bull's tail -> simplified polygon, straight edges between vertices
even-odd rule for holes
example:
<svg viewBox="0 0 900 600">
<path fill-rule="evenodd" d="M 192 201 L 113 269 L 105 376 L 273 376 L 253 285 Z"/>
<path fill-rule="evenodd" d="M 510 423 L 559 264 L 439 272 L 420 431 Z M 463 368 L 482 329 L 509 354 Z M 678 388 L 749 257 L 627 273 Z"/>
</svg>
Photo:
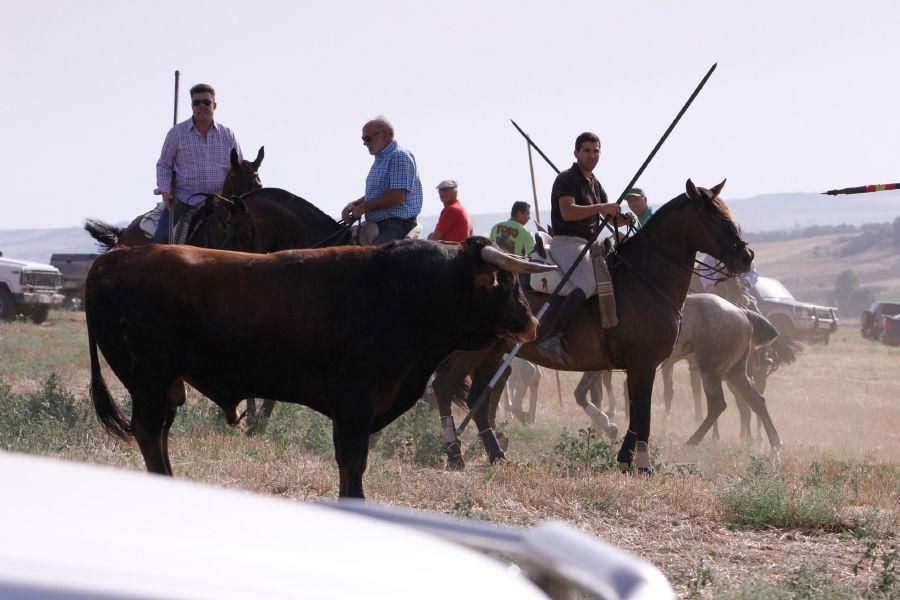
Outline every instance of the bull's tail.
<svg viewBox="0 0 900 600">
<path fill-rule="evenodd" d="M 744 310 L 747 316 L 753 329 L 752 342 L 754 348 L 758 348 L 773 343 L 778 337 L 778 331 L 770 321 L 758 313 L 750 310 Z"/>
<path fill-rule="evenodd" d="M 100 363 L 98 359 L 97 345 L 89 329 L 88 335 L 91 370 L 90 394 L 98 419 L 108 433 L 120 439 L 127 440 L 132 439 L 134 431 L 132 423 L 124 416 L 118 406 L 112 398 L 101 372 Z"/>
<path fill-rule="evenodd" d="M 113 249 L 116 245 L 124 229 L 96 219 L 87 219 L 84 225 L 84 229 L 97 241 L 101 251 L 107 251 Z"/>
</svg>

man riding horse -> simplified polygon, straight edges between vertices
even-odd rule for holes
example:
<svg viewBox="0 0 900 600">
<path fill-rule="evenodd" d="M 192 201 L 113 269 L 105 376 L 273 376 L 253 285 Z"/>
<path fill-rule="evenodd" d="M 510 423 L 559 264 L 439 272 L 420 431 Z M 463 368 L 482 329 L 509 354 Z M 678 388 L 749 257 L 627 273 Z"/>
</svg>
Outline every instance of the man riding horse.
<svg viewBox="0 0 900 600">
<path fill-rule="evenodd" d="M 193 117 L 176 125 L 168 132 L 156 167 L 157 175 L 157 193 L 162 195 L 164 206 L 154 236 L 154 243 L 169 243 L 169 212 L 174 210 L 174 222 L 178 223 L 190 210 L 203 202 L 207 194 L 214 194 L 222 189 L 232 161 L 231 156 L 233 151 L 237 160 L 242 160 L 240 147 L 234 134 L 228 127 L 214 121 L 214 112 L 216 108 L 215 91 L 210 85 L 201 83 L 190 88 Z"/>
<path fill-rule="evenodd" d="M 585 132 L 576 137 L 574 154 L 576 161 L 570 168 L 560 173 L 554 182 L 551 195 L 551 217 L 554 237 L 551 252 L 552 257 L 564 272 L 569 269 L 599 227 L 599 216 L 610 217 L 616 227 L 629 222 L 616 203 L 609 204 L 605 190 L 592 173 L 600 158 L 600 139 L 596 134 Z M 607 328 L 616 326 L 615 302 L 610 276 L 603 257 L 602 244 L 597 242 L 591 250 L 591 260 L 581 261 L 569 280 L 568 292 L 549 331 L 537 345 L 536 350 L 551 359 L 555 359 L 567 364 L 571 359 L 563 346 L 562 340 L 569 326 L 588 298 L 599 293 L 603 326 Z"/>
</svg>

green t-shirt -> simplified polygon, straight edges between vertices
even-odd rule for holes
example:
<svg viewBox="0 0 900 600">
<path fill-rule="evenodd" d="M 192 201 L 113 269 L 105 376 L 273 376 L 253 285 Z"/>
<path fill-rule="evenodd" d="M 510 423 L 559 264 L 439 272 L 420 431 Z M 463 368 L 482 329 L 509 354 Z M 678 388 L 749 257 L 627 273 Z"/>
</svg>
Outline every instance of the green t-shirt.
<svg viewBox="0 0 900 600">
<path fill-rule="evenodd" d="M 535 243 L 533 234 L 517 221 L 510 219 L 511 220 L 496 224 L 492 229 L 490 233 L 490 239 L 506 252 L 520 256 L 526 256 L 533 250 Z"/>
</svg>

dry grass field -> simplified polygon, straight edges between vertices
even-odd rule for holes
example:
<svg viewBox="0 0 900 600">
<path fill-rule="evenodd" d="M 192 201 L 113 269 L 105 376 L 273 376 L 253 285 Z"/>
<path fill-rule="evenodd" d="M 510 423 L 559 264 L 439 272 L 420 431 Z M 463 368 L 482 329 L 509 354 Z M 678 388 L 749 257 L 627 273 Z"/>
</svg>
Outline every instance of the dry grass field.
<svg viewBox="0 0 900 600">
<path fill-rule="evenodd" d="M 862 340 L 855 330 L 841 329 L 827 346 L 808 346 L 797 362 L 772 375 L 766 396 L 775 424 L 786 443 L 779 457 L 773 457 L 765 445 L 740 442 L 737 414 L 732 403 L 720 422 L 721 438 L 690 449 L 683 444 L 695 427 L 685 363 L 676 368 L 676 397 L 673 415 L 667 420 L 662 410 L 660 381 L 656 388 L 652 442 L 658 473 L 654 478 L 626 476 L 612 470 L 610 446 L 581 430 L 590 423 L 571 398 L 579 374 L 561 373 L 561 404 L 553 372 L 544 372 L 536 426 L 503 425 L 511 438 L 509 464 L 488 466 L 471 430 L 466 432 L 467 471 L 453 474 L 440 467 L 438 419 L 423 403 L 386 430 L 371 454 L 365 484 L 369 500 L 516 525 L 528 525 L 544 519 L 561 519 L 652 561 L 668 576 L 680 596 L 728 598 L 900 597 L 898 543 L 900 512 L 900 350 Z M 0 325 L 0 397 L 7 405 L 0 420 L 0 448 L 143 470 L 137 446 L 118 443 L 101 432 L 87 400 L 88 360 L 83 314 L 54 312 L 42 327 L 23 322 Z M 227 487 L 241 488 L 294 501 L 336 497 L 337 481 L 327 421 L 305 409 L 280 405 L 266 435 L 248 438 L 224 425 L 211 404 L 194 394 L 174 427 L 170 444 L 176 476 Z M 125 393 L 107 367 L 103 372 L 119 400 Z M 616 422 L 623 427 L 620 395 Z M 613 379 L 621 390 L 622 373 Z"/>
</svg>

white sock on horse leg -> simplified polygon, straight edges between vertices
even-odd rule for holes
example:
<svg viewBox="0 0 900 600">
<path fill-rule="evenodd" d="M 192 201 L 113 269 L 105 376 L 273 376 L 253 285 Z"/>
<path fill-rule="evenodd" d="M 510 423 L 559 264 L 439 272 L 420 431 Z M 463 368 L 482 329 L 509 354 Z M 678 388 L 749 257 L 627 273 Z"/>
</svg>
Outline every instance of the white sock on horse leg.
<svg viewBox="0 0 900 600">
<path fill-rule="evenodd" d="M 652 468 L 648 442 L 637 442 L 635 449 L 635 464 L 637 469 L 648 469 Z"/>
<path fill-rule="evenodd" d="M 595 427 L 599 431 L 605 431 L 610 425 L 610 421 L 607 415 L 600 410 L 597 406 L 589 402 L 585 405 L 584 410 L 591 419 Z"/>
</svg>

